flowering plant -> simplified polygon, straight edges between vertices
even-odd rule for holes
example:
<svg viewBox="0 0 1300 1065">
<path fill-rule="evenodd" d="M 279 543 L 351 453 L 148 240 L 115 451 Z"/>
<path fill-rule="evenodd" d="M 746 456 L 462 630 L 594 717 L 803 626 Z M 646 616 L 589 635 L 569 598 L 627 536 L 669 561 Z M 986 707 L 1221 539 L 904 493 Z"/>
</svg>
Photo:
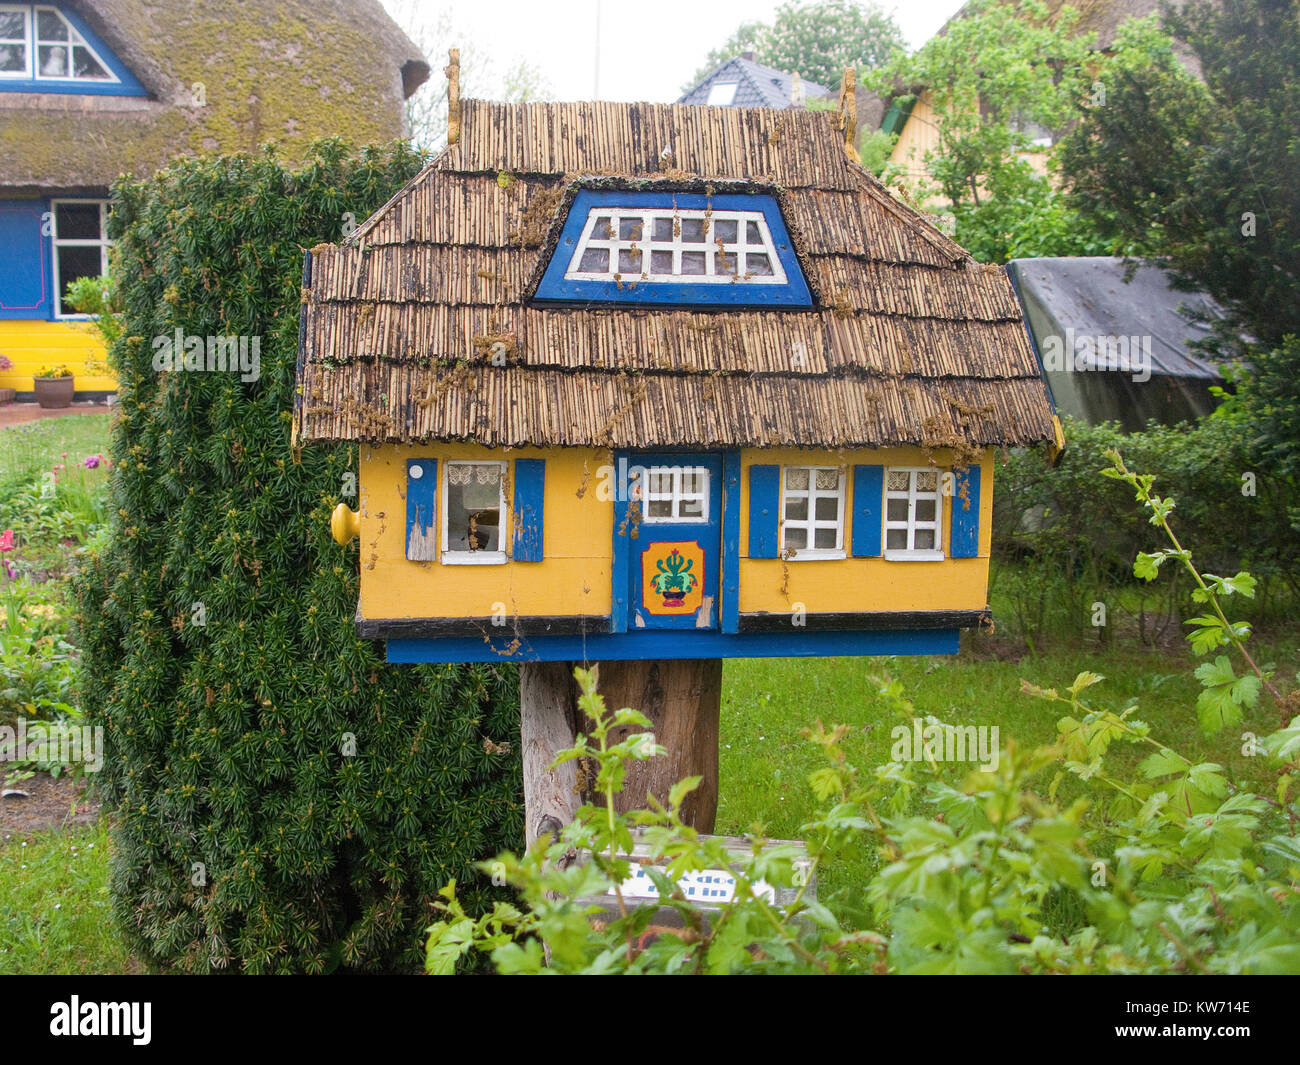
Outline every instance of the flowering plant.
<svg viewBox="0 0 1300 1065">
<path fill-rule="evenodd" d="M 73 371 L 65 365 L 57 365 L 51 364 L 40 368 L 33 376 L 39 378 L 57 378 L 74 376 Z"/>
</svg>

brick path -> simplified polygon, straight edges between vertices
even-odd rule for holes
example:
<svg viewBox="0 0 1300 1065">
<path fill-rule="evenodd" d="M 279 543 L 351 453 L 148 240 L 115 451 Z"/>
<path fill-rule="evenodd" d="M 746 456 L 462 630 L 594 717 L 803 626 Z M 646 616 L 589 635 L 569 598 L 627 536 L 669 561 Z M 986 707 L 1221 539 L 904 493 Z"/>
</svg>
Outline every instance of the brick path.
<svg viewBox="0 0 1300 1065">
<path fill-rule="evenodd" d="M 67 408 L 55 409 L 44 409 L 34 402 L 11 402 L 0 407 L 0 427 L 20 424 L 50 418 L 65 416 L 110 412 L 113 408 L 103 403 L 85 402 L 75 402 Z"/>
</svg>

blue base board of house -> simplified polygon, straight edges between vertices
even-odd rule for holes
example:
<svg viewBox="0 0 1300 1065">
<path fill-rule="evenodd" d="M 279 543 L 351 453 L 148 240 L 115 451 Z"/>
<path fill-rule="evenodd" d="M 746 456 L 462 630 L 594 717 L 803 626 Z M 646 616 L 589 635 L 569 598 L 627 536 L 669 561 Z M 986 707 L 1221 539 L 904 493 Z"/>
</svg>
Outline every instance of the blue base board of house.
<svg viewBox="0 0 1300 1065">
<path fill-rule="evenodd" d="M 500 637 L 488 638 L 457 638 L 391 639 L 387 640 L 387 661 L 397 663 L 427 663 L 524 661 L 574 661 L 788 657 L 819 657 L 954 654 L 959 650 L 959 628 L 940 630 L 846 632 L 824 631 L 795 634 L 787 632 L 735 634 L 672 630 L 604 634 L 518 637 L 505 630 Z"/>
</svg>

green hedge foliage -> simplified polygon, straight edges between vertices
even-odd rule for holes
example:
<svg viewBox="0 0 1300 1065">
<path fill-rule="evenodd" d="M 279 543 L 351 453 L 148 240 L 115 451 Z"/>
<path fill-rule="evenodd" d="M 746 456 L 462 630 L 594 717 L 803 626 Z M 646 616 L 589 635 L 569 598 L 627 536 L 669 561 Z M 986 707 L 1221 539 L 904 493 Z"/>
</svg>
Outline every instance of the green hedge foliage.
<svg viewBox="0 0 1300 1065">
<path fill-rule="evenodd" d="M 1153 423 L 1143 432 L 1126 433 L 1113 424 L 1093 426 L 1067 420 L 1067 450 L 1054 468 L 1039 448 L 1008 453 L 995 472 L 992 597 L 1000 627 L 1031 639 L 1092 633 L 1105 642 L 1125 623 L 1149 643 L 1200 609 L 1189 599 L 1190 585 L 1178 574 L 1149 586 L 1131 576 L 1136 554 L 1157 544 L 1158 532 L 1135 506 L 1129 488 L 1097 474 L 1110 463 L 1104 451 L 1118 448 L 1131 468 L 1156 475 L 1156 491 L 1178 499 L 1171 521 L 1182 542 L 1194 546 L 1194 561 L 1202 571 L 1227 575 L 1247 568 L 1260 582 L 1252 614 L 1257 617 L 1282 616 L 1300 599 L 1300 487 L 1261 457 L 1257 435 L 1244 421 L 1210 417 L 1195 425 L 1164 426 Z M 1093 626 L 1094 603 L 1108 606 L 1108 625 Z"/>
<path fill-rule="evenodd" d="M 357 151 L 323 141 L 293 170 L 272 153 L 185 161 L 144 180 L 122 180 L 115 186 L 111 227 L 123 331 L 110 352 L 120 378 L 120 415 L 113 434 L 112 535 L 77 585 L 87 711 L 108 735 L 102 784 L 114 812 L 113 904 L 137 951 L 156 964 L 188 971 L 399 970 L 418 966 L 436 891 L 452 877 L 469 887 L 472 907 L 487 905 L 494 894 L 471 862 L 523 841 L 516 673 L 509 667 L 387 666 L 380 648 L 357 638 L 352 622 L 358 595 L 358 545 L 342 549 L 329 538 L 328 518 L 358 457 L 353 446 L 308 446 L 295 457 L 290 444 L 303 252 L 320 242 L 340 240 L 349 220 L 362 221 L 416 173 L 423 160 L 404 145 Z M 237 372 L 155 371 L 155 339 L 179 330 L 188 335 L 260 337 L 260 377 L 246 383 Z"/>
</svg>

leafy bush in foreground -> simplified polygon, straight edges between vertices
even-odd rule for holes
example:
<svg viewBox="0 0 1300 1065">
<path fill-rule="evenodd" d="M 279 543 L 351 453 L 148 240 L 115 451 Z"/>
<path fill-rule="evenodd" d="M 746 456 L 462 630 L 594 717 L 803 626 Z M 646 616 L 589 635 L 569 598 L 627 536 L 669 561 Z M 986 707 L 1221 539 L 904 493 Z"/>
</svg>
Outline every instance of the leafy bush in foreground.
<svg viewBox="0 0 1300 1065">
<path fill-rule="evenodd" d="M 1267 738 L 1241 737 L 1279 772 L 1274 795 L 1255 794 L 1216 763 L 1195 763 L 1159 741 L 1134 701 L 1117 713 L 1084 699 L 1102 677 L 1081 672 L 1064 694 L 1025 683 L 1025 692 L 1060 705 L 1058 741 L 1050 747 L 1022 751 L 1011 740 L 959 789 L 937 778 L 932 751 L 862 771 L 848 762 L 840 743 L 848 729 L 817 726 L 806 734 L 826 752 L 828 764 L 809 779 L 824 812 L 803 827 L 812 871 L 856 840 L 870 839 L 883 860 L 869 890 L 876 914 L 875 928 L 848 930 L 806 891 L 789 848 L 764 849 L 760 837 L 736 874 L 735 899 L 710 914 L 676 892 L 673 881 L 684 872 L 728 867 L 726 850 L 680 822 L 681 802 L 699 778 L 675 786 L 668 807 L 619 816 L 614 803 L 628 762 L 662 752 L 642 733 L 611 746 L 606 739 L 614 727 L 650 725 L 635 709 L 606 710 L 593 674 L 577 672 L 591 729 L 557 760 L 590 759 L 604 804 L 584 807 L 555 843 L 544 837 L 522 859 L 507 853 L 481 868 L 500 873 L 519 890 L 524 908 L 504 902 L 477 919 L 463 910 L 454 880 L 444 891 L 446 917 L 429 928 L 425 966 L 445 974 L 472 951 L 488 954 L 501 973 L 644 973 L 1300 973 L 1300 844 L 1293 829 L 1300 811 L 1292 793 L 1300 758 L 1300 698 L 1280 692 L 1244 649 L 1250 626 L 1229 619 L 1224 604 L 1234 596 L 1254 596 L 1254 581 L 1246 572 L 1225 578 L 1199 572 L 1169 524 L 1174 500 L 1152 494 L 1152 477 L 1131 473 L 1115 451 L 1107 475 L 1129 485 L 1173 547 L 1138 556 L 1137 576 L 1153 580 L 1166 562 L 1189 570 L 1202 611 L 1188 637 L 1196 653 L 1237 652 L 1248 668 L 1239 678 L 1226 653 L 1196 670 L 1204 686 L 1197 713 L 1208 734 L 1236 725 L 1265 690 L 1274 701 L 1284 726 Z M 622 895 L 634 827 L 640 827 L 659 868 L 649 873 L 661 895 L 656 902 L 632 907 Z M 1117 742 L 1149 751 L 1129 780 L 1107 758 Z M 897 684 L 884 680 L 878 692 L 909 727 L 918 715 Z M 759 883 L 800 888 L 791 903 L 779 906 L 756 888 Z M 583 900 L 603 894 L 617 899 L 611 920 Z M 682 927 L 651 923 L 664 903 L 677 912 Z M 926 731 L 947 727 L 929 718 Z"/>
</svg>

